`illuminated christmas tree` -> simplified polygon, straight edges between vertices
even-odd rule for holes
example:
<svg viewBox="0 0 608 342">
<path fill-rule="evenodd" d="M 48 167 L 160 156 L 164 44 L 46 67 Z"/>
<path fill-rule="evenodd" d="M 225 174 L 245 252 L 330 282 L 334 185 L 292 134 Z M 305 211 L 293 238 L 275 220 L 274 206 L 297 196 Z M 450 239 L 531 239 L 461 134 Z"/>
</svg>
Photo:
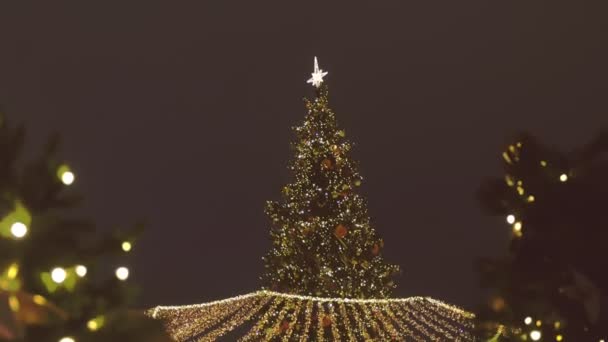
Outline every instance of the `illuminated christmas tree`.
<svg viewBox="0 0 608 342">
<path fill-rule="evenodd" d="M 162 336 L 159 325 L 128 309 L 134 298 L 133 287 L 127 282 L 129 275 L 127 254 L 132 248 L 139 229 L 132 229 L 125 233 L 101 234 L 91 222 L 75 216 L 74 212 L 82 201 L 74 192 L 75 173 L 57 156 L 58 138 L 52 138 L 39 156 L 29 163 L 20 158 L 25 138 L 24 126 L 12 127 L 0 111 L 0 340 L 47 342 L 122 341 L 162 341 L 153 336 Z"/>
<path fill-rule="evenodd" d="M 269 202 L 267 208 L 273 227 L 271 232 L 273 247 L 266 257 L 266 272 L 263 277 L 266 288 L 283 292 L 319 296 L 361 298 L 387 297 L 395 286 L 392 278 L 398 271 L 398 267 L 386 263 L 381 254 L 384 243 L 371 226 L 365 199 L 356 191 L 362 181 L 355 162 L 349 157 L 352 145 L 345 136 L 345 132 L 338 127 L 335 115 L 329 107 L 327 86 L 321 84 L 324 73 L 319 70 L 315 59 L 315 72 L 310 81 L 315 87 L 317 96 L 312 100 L 306 100 L 307 114 L 302 125 L 295 128 L 297 140 L 292 146 L 295 153 L 290 169 L 294 175 L 294 181 L 282 189 L 283 200 L 279 202 Z"/>
<path fill-rule="evenodd" d="M 296 128 L 297 142 L 293 145 L 296 155 L 290 167 L 294 174 L 294 181 L 283 189 L 283 201 L 268 203 L 267 211 L 273 222 L 273 248 L 265 258 L 266 268 L 263 278 L 265 289 L 247 294 L 208 303 L 182 306 L 159 306 L 148 311 L 149 316 L 163 321 L 168 332 L 177 341 L 213 341 L 224 336 L 229 341 L 259 341 L 461 341 L 475 340 L 471 332 L 473 314 L 431 298 L 416 297 L 404 298 L 388 298 L 394 285 L 392 278 L 399 268 L 385 262 L 381 256 L 383 243 L 371 226 L 364 199 L 356 192 L 362 181 L 355 164 L 349 156 L 352 145 L 345 137 L 344 131 L 338 128 L 334 114 L 328 107 L 327 88 L 321 84 L 326 73 L 319 69 L 315 57 L 315 71 L 309 81 L 317 89 L 315 98 L 306 102 L 308 112 L 302 125 Z"/>
<path fill-rule="evenodd" d="M 505 218 L 512 237 L 508 255 L 502 258 L 484 258 L 479 264 L 482 283 L 489 291 L 488 305 L 480 311 L 478 327 L 489 335 L 496 334 L 496 329 L 503 324 L 497 340 L 530 341 L 608 341 L 608 282 L 606 276 L 608 261 L 605 253 L 608 242 L 608 218 L 606 214 L 608 193 L 608 134 L 603 133 L 587 145 L 568 153 L 546 146 L 528 134 L 522 134 L 502 152 L 505 172 L 503 176 L 485 181 L 480 188 L 479 196 L 482 206 L 487 213 Z"/>
</svg>

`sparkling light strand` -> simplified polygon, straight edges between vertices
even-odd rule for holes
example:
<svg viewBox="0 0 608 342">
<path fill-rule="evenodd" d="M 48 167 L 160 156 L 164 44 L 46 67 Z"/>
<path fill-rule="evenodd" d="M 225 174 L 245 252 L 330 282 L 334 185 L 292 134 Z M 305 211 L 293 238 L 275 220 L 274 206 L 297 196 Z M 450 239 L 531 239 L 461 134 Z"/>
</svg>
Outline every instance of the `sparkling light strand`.
<svg viewBox="0 0 608 342">
<path fill-rule="evenodd" d="M 249 320 L 256 314 L 265 306 L 266 306 L 271 299 L 270 296 L 266 298 L 261 298 L 258 300 L 253 300 L 248 304 L 242 307 L 242 309 L 240 310 L 217 328 L 210 332 L 205 335 L 199 342 L 209 342 L 213 341 L 231 331 L 245 322 Z"/>
<path fill-rule="evenodd" d="M 344 324 L 347 335 L 350 342 L 356 341 L 351 328 L 351 324 L 350 319 L 346 310 L 344 303 L 342 302 L 343 303 L 338 303 L 339 311 Z"/>
<path fill-rule="evenodd" d="M 332 336 L 334 341 L 339 341 L 341 340 L 341 336 L 338 327 L 338 322 L 339 322 L 338 318 L 335 314 L 334 304 L 329 302 L 327 306 L 329 310 L 328 314 L 332 322 L 331 326 Z M 348 330 L 348 328 L 345 329 Z"/>
<path fill-rule="evenodd" d="M 239 341 L 244 342 L 252 340 L 257 340 L 261 339 L 261 333 L 266 325 L 268 325 L 270 320 L 271 316 L 276 314 L 276 310 L 279 305 L 281 305 L 284 300 L 282 298 L 274 299 L 270 306 L 264 313 L 257 323 L 246 335 L 242 337 Z"/>
<path fill-rule="evenodd" d="M 354 304 L 348 306 L 356 323 L 356 325 L 360 334 L 363 338 L 366 341 L 371 339 L 363 321 L 360 316 L 358 311 L 356 307 L 356 303 L 352 303 Z"/>
<path fill-rule="evenodd" d="M 268 341 L 273 340 L 274 337 L 279 335 L 282 333 L 281 328 L 282 323 L 285 321 L 288 312 L 291 308 L 291 300 L 286 300 L 282 308 L 277 315 L 274 322 L 268 330 L 266 334 L 266 340 Z"/>
<path fill-rule="evenodd" d="M 300 342 L 306 342 L 308 339 L 308 332 L 311 326 L 312 322 L 313 302 L 312 300 L 308 300 L 307 302 L 305 314 L 305 322 L 302 331 Z"/>
<path fill-rule="evenodd" d="M 374 338 L 382 340 L 409 340 L 422 341 L 442 339 L 466 341 L 473 340 L 472 332 L 474 315 L 461 309 L 430 298 L 416 297 L 396 299 L 367 299 L 325 298 L 286 294 L 268 291 L 258 292 L 203 304 L 182 306 L 156 307 L 146 313 L 152 317 L 163 321 L 166 329 L 172 337 L 178 341 L 210 341 L 223 335 L 250 320 L 255 319 L 254 326 L 241 340 L 247 341 L 271 338 L 287 341 L 293 340 L 306 341 L 312 336 L 320 340 L 328 339 L 330 331 L 332 339 L 354 341 L 367 340 Z"/>
<path fill-rule="evenodd" d="M 382 311 L 382 308 L 374 306 L 373 305 L 372 309 L 375 313 L 377 317 L 388 332 L 390 334 L 391 340 L 398 341 L 406 341 L 401 336 L 390 319 L 386 317 Z"/>
<path fill-rule="evenodd" d="M 318 302 L 316 303 L 317 315 L 317 327 L 316 331 L 317 341 L 319 342 L 323 342 L 324 340 L 324 333 L 323 320 L 325 316 L 323 307 L 322 302 Z"/>
<path fill-rule="evenodd" d="M 385 311 L 388 317 L 395 323 L 396 323 L 399 328 L 403 333 L 402 334 L 406 337 L 410 337 L 417 341 L 423 341 L 411 328 L 397 317 L 395 313 L 391 310 L 390 306 L 385 307 Z"/>
<path fill-rule="evenodd" d="M 298 322 L 299 316 L 302 310 L 303 306 L 301 302 L 297 301 L 293 312 L 292 315 L 293 319 L 284 335 L 282 339 L 282 342 L 289 342 L 293 333 Z"/>
<path fill-rule="evenodd" d="M 367 305 L 358 305 L 358 306 L 363 313 L 364 316 L 367 323 L 372 325 L 371 326 L 373 331 L 374 331 L 374 335 L 378 335 L 382 341 L 387 340 L 388 340 L 388 338 L 383 330 L 374 318 L 368 308 Z"/>
<path fill-rule="evenodd" d="M 407 326 L 407 328 L 411 335 L 414 340 L 418 342 L 425 342 L 425 340 L 420 333 L 425 333 L 419 330 L 416 322 L 412 322 L 409 318 L 404 315 L 400 309 L 399 303 L 395 303 L 389 306 L 389 310 L 393 315 L 394 320 L 403 326 Z"/>
<path fill-rule="evenodd" d="M 422 315 L 426 317 L 430 320 L 436 323 L 438 327 L 444 327 L 449 331 L 447 332 L 443 331 L 444 336 L 448 337 L 455 340 L 474 340 L 472 334 L 462 329 L 457 327 L 457 324 L 466 326 L 465 322 L 459 321 L 452 321 L 450 317 L 446 318 L 439 310 L 436 310 L 432 305 L 430 310 L 428 305 L 417 305 L 415 309 L 422 313 Z M 437 330 L 441 332 L 443 330 Z"/>
<path fill-rule="evenodd" d="M 404 305 L 404 303 L 397 303 L 398 311 L 402 313 L 403 316 L 409 324 L 413 325 L 414 328 L 419 331 L 424 335 L 427 336 L 433 340 L 437 340 L 441 338 L 431 331 L 423 324 L 418 321 Z"/>
</svg>

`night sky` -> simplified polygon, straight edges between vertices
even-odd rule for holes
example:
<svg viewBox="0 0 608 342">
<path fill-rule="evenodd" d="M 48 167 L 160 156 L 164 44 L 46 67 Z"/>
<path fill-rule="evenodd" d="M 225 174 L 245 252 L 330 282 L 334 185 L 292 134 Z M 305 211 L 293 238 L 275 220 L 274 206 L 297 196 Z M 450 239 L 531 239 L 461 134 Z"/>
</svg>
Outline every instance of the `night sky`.
<svg viewBox="0 0 608 342">
<path fill-rule="evenodd" d="M 145 236 L 135 245 L 132 276 L 143 288 L 139 306 L 197 303 L 258 290 L 263 256 L 269 247 L 269 222 L 263 212 L 265 200 L 277 199 L 288 178 L 290 127 L 300 123 L 306 111 L 301 99 L 314 93 L 307 83 L 315 54 L 328 74 L 330 102 L 349 138 L 357 144 L 354 156 L 360 163 L 372 221 L 386 242 L 385 256 L 406 271 L 399 280 L 398 296 L 427 295 L 472 309 L 479 301 L 479 288 L 473 262 L 477 256 L 505 253 L 509 231 L 503 218 L 485 217 L 480 211 L 474 194 L 482 179 L 501 175 L 501 148 L 518 131 L 527 130 L 560 147 L 573 147 L 590 139 L 608 120 L 608 4 L 567 1 L 428 1 L 304 2 L 278 1 L 119 2 L 95 4 L 88 2 L 27 4 L 18 0 L 0 3 L 0 101 L 11 120 L 25 122 L 29 129 L 29 154 L 54 130 L 63 134 L 64 152 L 78 176 L 75 187 L 88 197 L 82 213 L 91 216 L 104 228 L 124 226 L 144 217 L 149 223 Z"/>
</svg>

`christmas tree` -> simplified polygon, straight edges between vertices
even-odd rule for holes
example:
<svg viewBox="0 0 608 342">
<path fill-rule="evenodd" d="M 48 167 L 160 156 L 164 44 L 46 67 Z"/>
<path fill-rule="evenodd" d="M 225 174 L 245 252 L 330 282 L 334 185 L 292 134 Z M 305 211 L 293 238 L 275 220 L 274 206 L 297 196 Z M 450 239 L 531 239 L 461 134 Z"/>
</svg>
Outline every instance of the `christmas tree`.
<svg viewBox="0 0 608 342">
<path fill-rule="evenodd" d="M 490 291 L 488 305 L 481 310 L 479 327 L 483 330 L 493 330 L 503 324 L 496 338 L 500 340 L 569 341 L 595 341 L 608 340 L 608 283 L 605 275 L 608 265 L 605 249 L 608 244 L 608 219 L 606 215 L 608 192 L 608 133 L 604 132 L 588 144 L 568 153 L 546 146 L 529 134 L 522 134 L 503 151 L 505 175 L 482 183 L 479 193 L 480 203 L 488 214 L 505 217 L 512 236 L 508 255 L 503 258 L 486 258 L 479 261 L 482 284 Z"/>
<path fill-rule="evenodd" d="M 25 137 L 24 126 L 12 127 L 0 111 L 0 340 L 45 342 L 116 341 L 138 340 L 161 341 L 152 336 L 162 336 L 156 323 L 148 320 L 142 315 L 128 309 L 134 298 L 134 288 L 127 282 L 129 274 L 127 253 L 131 251 L 140 228 L 130 229 L 124 233 L 101 234 L 91 221 L 77 217 L 74 213 L 79 207 L 82 198 L 74 192 L 75 173 L 58 155 L 59 139 L 52 137 L 38 157 L 28 163 L 21 158 Z"/>
<path fill-rule="evenodd" d="M 322 82 L 322 77 L 326 74 L 319 69 L 315 58 L 315 72 L 310 81 L 315 83 L 316 95 L 313 100 L 306 99 L 307 114 L 302 124 L 294 129 L 298 139 L 292 146 L 296 155 L 290 166 L 295 180 L 282 189 L 283 200 L 279 202 L 269 202 L 266 211 L 272 221 L 273 228 L 271 232 L 273 247 L 266 257 L 266 271 L 262 278 L 266 288 L 282 292 L 330 297 L 369 298 L 388 297 L 395 286 L 393 279 L 399 267 L 385 263 L 381 253 L 384 243 L 371 226 L 365 199 L 356 192 L 362 181 L 355 162 L 349 156 L 353 144 L 345 138 L 345 132 L 338 127 L 335 115 L 328 105 L 328 89 Z"/>
<path fill-rule="evenodd" d="M 265 258 L 266 268 L 263 278 L 266 288 L 260 291 L 208 303 L 182 306 L 160 306 L 148 311 L 149 316 L 163 321 L 168 332 L 177 341 L 213 341 L 225 335 L 229 341 L 237 340 L 237 333 L 249 326 L 238 341 L 436 341 L 440 340 L 461 341 L 472 341 L 472 313 L 430 298 L 417 297 L 403 298 L 388 298 L 394 286 L 392 277 L 399 268 L 384 262 L 381 256 L 383 243 L 371 227 L 364 199 L 354 191 L 361 183 L 362 179 L 348 153 L 352 146 L 338 126 L 334 115 L 328 106 L 327 88 L 321 84 L 326 73 L 319 69 L 315 57 L 315 71 L 309 81 L 317 89 L 315 98 L 306 102 L 308 110 L 304 123 L 296 129 L 297 141 L 293 146 L 297 156 L 290 167 L 294 174 L 294 181 L 283 189 L 283 201 L 268 203 L 267 211 L 273 222 L 272 238 L 274 247 Z"/>
</svg>

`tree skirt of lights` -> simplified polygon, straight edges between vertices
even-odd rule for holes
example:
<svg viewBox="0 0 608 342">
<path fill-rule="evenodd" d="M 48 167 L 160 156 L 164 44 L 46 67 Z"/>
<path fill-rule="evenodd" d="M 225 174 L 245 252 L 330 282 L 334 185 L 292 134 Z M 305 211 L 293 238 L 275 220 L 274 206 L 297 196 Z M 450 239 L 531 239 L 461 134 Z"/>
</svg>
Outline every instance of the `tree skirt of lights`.
<svg viewBox="0 0 608 342">
<path fill-rule="evenodd" d="M 431 298 L 417 297 L 390 299 L 367 299 L 321 298 L 280 293 L 262 290 L 244 295 L 202 304 L 181 306 L 160 306 L 148 311 L 148 315 L 156 319 L 162 320 L 169 334 L 177 341 L 213 341 L 248 323 L 251 328 L 243 330 L 244 335 L 238 341 L 399 341 L 472 341 L 473 314 L 459 308 Z"/>
</svg>

